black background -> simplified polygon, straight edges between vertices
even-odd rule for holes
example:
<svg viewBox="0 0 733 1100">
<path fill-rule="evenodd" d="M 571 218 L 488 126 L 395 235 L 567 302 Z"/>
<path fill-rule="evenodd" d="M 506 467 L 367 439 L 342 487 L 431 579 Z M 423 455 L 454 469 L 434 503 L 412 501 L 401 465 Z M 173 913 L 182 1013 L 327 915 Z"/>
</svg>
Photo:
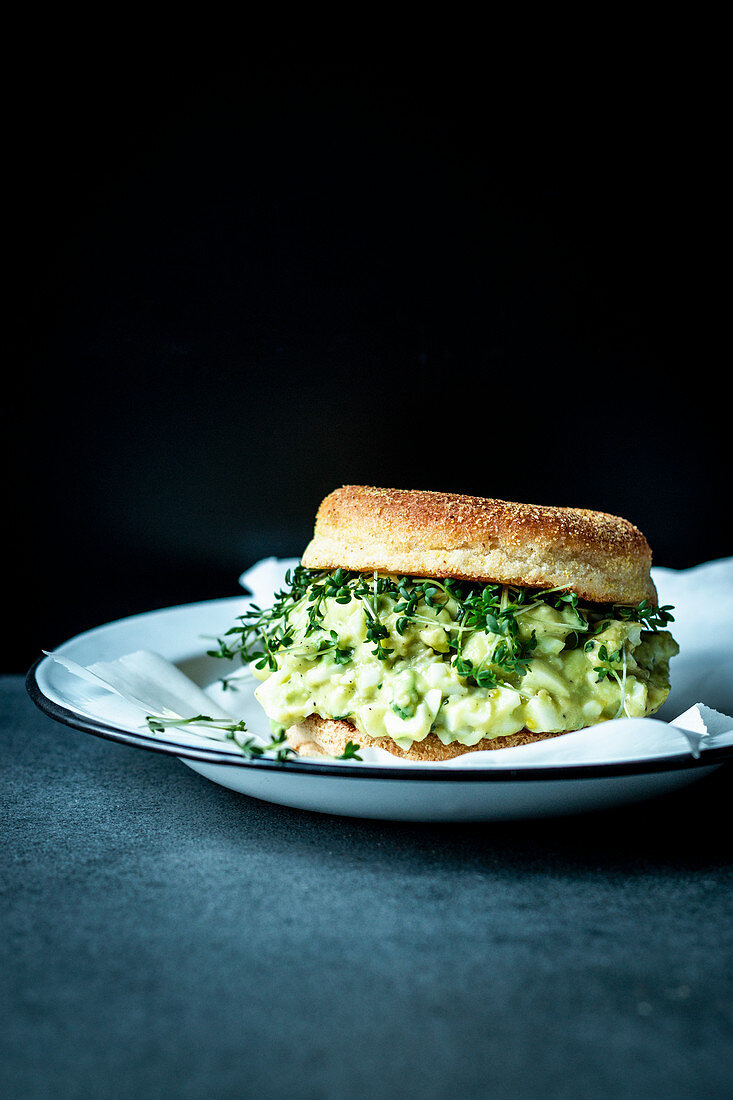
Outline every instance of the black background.
<svg viewBox="0 0 733 1100">
<path fill-rule="evenodd" d="M 309 537 L 318 501 L 331 489 L 348 482 L 460 491 L 537 503 L 585 506 L 625 515 L 645 531 L 658 564 L 681 568 L 730 553 L 724 285 L 715 262 L 726 253 L 719 181 L 716 74 L 695 43 L 628 34 L 601 55 L 596 34 L 563 52 L 461 24 L 418 35 L 338 29 L 336 46 L 297 31 L 244 34 L 225 58 L 226 26 L 217 44 L 129 46 L 107 32 L 89 49 L 24 46 L 14 78 L 6 137 L 12 151 L 8 213 L 12 392 L 6 426 L 11 523 L 6 574 L 12 633 L 5 671 L 24 671 L 41 650 L 100 622 L 166 605 L 235 594 L 240 571 L 265 554 L 298 555 Z"/>
</svg>

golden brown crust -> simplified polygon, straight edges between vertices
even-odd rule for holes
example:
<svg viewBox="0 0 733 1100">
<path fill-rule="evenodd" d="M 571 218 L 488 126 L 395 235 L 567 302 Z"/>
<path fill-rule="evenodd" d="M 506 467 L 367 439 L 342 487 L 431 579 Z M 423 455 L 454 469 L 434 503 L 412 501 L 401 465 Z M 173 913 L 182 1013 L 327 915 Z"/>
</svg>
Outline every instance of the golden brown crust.
<svg viewBox="0 0 733 1100">
<path fill-rule="evenodd" d="M 323 718 L 316 715 L 311 715 L 287 731 L 287 741 L 300 755 L 309 756 L 329 755 L 340 757 L 349 741 L 359 744 L 361 748 L 381 748 L 396 756 L 409 760 L 428 762 L 450 759 L 468 752 L 505 748 L 534 742 L 562 735 L 557 733 L 533 733 L 525 729 L 513 735 L 483 739 L 474 746 L 466 746 L 456 742 L 444 745 L 435 734 L 429 734 L 423 741 L 414 743 L 409 750 L 402 750 L 390 737 L 374 738 L 359 731 L 349 721 Z"/>
<path fill-rule="evenodd" d="M 319 506 L 313 537 L 302 558 L 303 566 L 314 569 L 345 569 L 511 584 L 542 588 L 567 587 L 591 602 L 635 605 L 645 599 L 656 605 L 657 594 L 650 576 L 651 552 L 645 537 L 634 525 L 620 517 L 585 509 L 532 505 L 487 498 L 421 490 L 384 489 L 368 486 L 345 486 L 329 494 Z"/>
</svg>

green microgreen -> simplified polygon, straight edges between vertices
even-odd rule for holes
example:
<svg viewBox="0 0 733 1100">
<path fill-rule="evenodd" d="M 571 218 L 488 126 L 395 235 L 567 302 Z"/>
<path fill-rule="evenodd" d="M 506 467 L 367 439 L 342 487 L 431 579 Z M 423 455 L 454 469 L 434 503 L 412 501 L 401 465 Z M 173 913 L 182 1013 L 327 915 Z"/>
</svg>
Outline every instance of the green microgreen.
<svg viewBox="0 0 733 1100">
<path fill-rule="evenodd" d="M 349 740 L 345 745 L 343 753 L 335 759 L 344 760 L 356 760 L 361 761 L 364 759 L 357 753 L 361 746 Z"/>
<path fill-rule="evenodd" d="M 247 732 L 246 723 L 242 720 L 229 722 L 200 714 L 186 719 L 175 716 L 165 716 L 147 715 L 146 720 L 150 732 L 161 733 L 168 729 L 194 725 L 224 732 L 226 740 L 231 740 L 249 760 L 263 757 L 268 753 L 274 753 L 276 761 L 283 762 L 295 752 L 287 743 L 285 730 L 281 730 L 278 734 L 273 734 L 270 742 L 263 746 L 253 737 L 238 736 Z"/>
</svg>

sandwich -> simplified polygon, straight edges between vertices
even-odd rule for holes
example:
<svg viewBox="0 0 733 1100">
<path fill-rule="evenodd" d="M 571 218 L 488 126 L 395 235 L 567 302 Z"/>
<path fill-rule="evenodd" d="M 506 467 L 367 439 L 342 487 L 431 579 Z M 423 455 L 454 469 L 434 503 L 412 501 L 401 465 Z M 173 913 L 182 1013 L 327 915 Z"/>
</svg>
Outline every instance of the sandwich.
<svg viewBox="0 0 733 1100">
<path fill-rule="evenodd" d="M 348 758 L 356 748 L 378 747 L 407 760 L 438 761 L 464 753 L 525 744 L 616 718 L 648 716 L 659 709 L 669 693 L 669 663 L 679 647 L 666 627 L 673 619 L 670 606 L 660 607 L 651 574 L 651 551 L 643 534 L 624 518 L 585 509 L 531 505 L 450 493 L 344 486 L 327 495 L 318 509 L 312 540 L 269 609 L 252 607 L 229 633 L 222 655 L 241 657 L 259 681 L 255 694 L 274 731 L 301 755 Z"/>
</svg>

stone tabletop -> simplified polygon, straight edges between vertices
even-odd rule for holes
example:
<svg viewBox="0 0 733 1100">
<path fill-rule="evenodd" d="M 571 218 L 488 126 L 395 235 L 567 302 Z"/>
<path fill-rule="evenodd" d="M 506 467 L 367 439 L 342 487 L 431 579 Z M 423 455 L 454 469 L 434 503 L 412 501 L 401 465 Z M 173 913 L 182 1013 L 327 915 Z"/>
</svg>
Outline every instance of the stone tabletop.
<svg viewBox="0 0 733 1100">
<path fill-rule="evenodd" d="M 476 825 L 405 824 L 330 817 L 262 803 L 217 787 L 173 759 L 104 741 L 57 724 L 32 706 L 20 676 L 2 678 L 3 849 L 0 1094 L 9 1097 L 544 1097 L 733 1096 L 733 956 L 730 817 L 733 771 L 730 765 L 675 795 L 623 810 L 551 821 Z"/>
</svg>

